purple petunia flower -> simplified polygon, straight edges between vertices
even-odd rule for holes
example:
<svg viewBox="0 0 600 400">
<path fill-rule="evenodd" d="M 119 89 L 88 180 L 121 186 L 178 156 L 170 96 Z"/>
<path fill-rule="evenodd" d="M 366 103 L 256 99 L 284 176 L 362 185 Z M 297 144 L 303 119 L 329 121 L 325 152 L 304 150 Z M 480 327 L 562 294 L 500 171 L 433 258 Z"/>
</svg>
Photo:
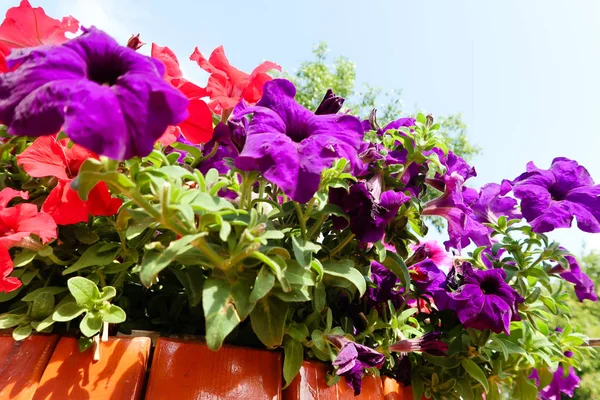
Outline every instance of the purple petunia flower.
<svg viewBox="0 0 600 400">
<path fill-rule="evenodd" d="M 551 231 L 558 228 L 567 228 L 571 226 L 573 218 L 577 218 L 577 225 L 582 231 L 595 233 L 600 231 L 600 185 L 595 185 L 587 170 L 575 161 L 561 157 L 553 160 L 549 170 L 538 169 L 532 162 L 527 164 L 527 171 L 513 181 L 513 192 L 517 198 L 521 199 L 521 209 L 524 217 L 530 224 L 534 232 L 542 233 Z"/>
<path fill-rule="evenodd" d="M 448 222 L 448 228 L 449 240 L 444 243 L 447 249 L 454 248 L 460 250 L 464 247 L 468 246 L 471 240 L 478 246 L 486 246 L 491 244 L 488 228 L 476 220 L 473 212 L 465 203 L 463 196 L 463 186 L 464 178 L 456 171 L 444 177 L 444 194 L 440 197 L 429 202 L 425 206 L 422 213 L 424 215 L 434 215 L 444 217 Z"/>
<path fill-rule="evenodd" d="M 72 141 L 98 154 L 119 160 L 148 155 L 152 150 L 155 142 L 169 125 L 176 124 L 186 119 L 188 101 L 179 91 L 163 80 L 165 68 L 160 61 L 140 54 L 134 50 L 120 45 L 104 32 L 92 27 L 79 36 L 61 45 L 30 48 L 14 51 L 8 58 L 9 66 L 16 70 L 0 75 L 0 121 L 8 126 L 8 134 L 22 136 L 42 136 L 55 134 L 62 128 Z"/>
<path fill-rule="evenodd" d="M 436 332 L 430 332 L 420 338 L 414 339 L 408 339 L 402 340 L 390 346 L 390 351 L 403 353 L 416 352 L 424 352 L 436 356 L 444 356 L 448 348 L 447 344 L 440 340 L 440 333 Z"/>
<path fill-rule="evenodd" d="M 579 386 L 580 380 L 572 366 L 570 366 L 567 375 L 561 363 L 555 372 L 554 372 L 552 380 L 550 384 L 538 392 L 538 396 L 540 400 L 560 400 L 564 394 L 570 397 L 573 397 L 575 389 Z M 529 379 L 534 380 L 537 386 L 541 385 L 538 370 L 533 369 Z M 572 357 L 572 352 L 566 352 L 565 354 L 568 358 Z M 562 329 L 558 328 L 556 329 L 562 332 Z"/>
<path fill-rule="evenodd" d="M 315 111 L 315 115 L 320 115 L 337 114 L 341 109 L 343 105 L 345 100 L 343 97 L 337 96 L 334 94 L 332 89 L 328 89 L 323 99 Z"/>
<path fill-rule="evenodd" d="M 466 203 L 473 211 L 475 219 L 481 223 L 496 223 L 499 217 L 504 216 L 509 219 L 518 219 L 523 218 L 517 208 L 517 203 L 516 199 L 509 197 L 502 197 L 512 189 L 508 182 L 504 181 L 501 185 L 494 183 L 485 184 L 480 190 L 478 194 L 476 190 L 469 188 L 463 188 L 463 197 Z"/>
<path fill-rule="evenodd" d="M 235 163 L 236 167 L 245 171 L 256 170 L 261 172 L 265 178 L 277 185 L 293 200 L 304 203 L 310 200 L 319 187 L 321 171 L 330 167 L 335 159 L 342 158 L 349 160 L 353 170 L 360 165 L 357 152 L 362 142 L 363 134 L 361 122 L 356 118 L 349 115 L 316 115 L 294 101 L 296 90 L 292 83 L 284 79 L 275 79 L 264 84 L 263 96 L 256 106 L 250 107 L 241 113 L 233 114 L 237 118 L 253 112 L 253 117 L 248 126 L 248 133 L 244 147 Z"/>
<path fill-rule="evenodd" d="M 213 136 L 210 141 L 203 146 L 203 154 L 206 158 L 213 150 L 215 145 L 218 145 L 216 152 L 213 156 L 203 161 L 197 168 L 205 175 L 210 168 L 215 168 L 222 174 L 229 172 L 229 168 L 225 163 L 224 158 L 231 158 L 235 159 L 239 154 L 239 150 L 235 145 L 232 139 L 232 128 L 224 123 L 218 123 L 214 130 Z"/>
<path fill-rule="evenodd" d="M 463 182 L 469 179 L 469 178 L 477 176 L 477 174 L 474 167 L 470 166 L 464 159 L 450 151 L 446 154 L 440 148 L 433 148 L 432 150 L 424 153 L 426 156 L 433 153 L 437 154 L 441 164 L 446 167 L 446 173 L 443 175 L 437 173 L 433 179 L 427 179 L 427 183 L 440 191 L 444 191 L 446 180 L 446 178 L 454 174 L 458 174 L 458 176 L 462 177 Z"/>
<path fill-rule="evenodd" d="M 422 242 L 417 245 L 409 245 L 409 248 L 414 252 L 406 262 L 408 266 L 416 264 L 427 259 L 431 260 L 438 267 L 446 274 L 450 271 L 453 263 L 453 258 L 434 240 L 431 240 Z"/>
<path fill-rule="evenodd" d="M 395 307 L 399 307 L 403 301 L 401 288 L 398 288 L 399 280 L 394 273 L 378 262 L 376 261 L 371 261 L 371 281 L 375 284 L 376 288 L 369 287 L 367 290 L 367 294 L 372 306 L 376 307 L 381 304 L 386 304 L 389 299 Z"/>
<path fill-rule="evenodd" d="M 350 218 L 350 229 L 361 242 L 376 242 L 383 237 L 387 225 L 396 215 L 401 205 L 410 200 L 410 197 L 402 193 L 391 190 L 381 193 L 379 181 L 377 177 L 366 183 L 362 182 L 355 183 L 350 189 L 349 194 L 344 188 L 331 188 L 329 192 L 329 202 L 339 206 L 347 213 Z M 336 229 L 343 229 L 346 223 L 344 219 L 335 217 L 334 221 Z"/>
<path fill-rule="evenodd" d="M 344 376 L 348 385 L 353 388 L 355 396 L 360 394 L 362 386 L 362 378 L 363 370 L 367 368 L 380 368 L 386 359 L 384 355 L 370 348 L 351 341 L 341 336 L 327 336 L 328 340 L 335 344 L 338 347 L 342 347 L 332 364 L 338 367 L 336 374 L 339 376 Z"/>
<path fill-rule="evenodd" d="M 483 270 L 473 270 L 470 264 L 463 263 L 463 284 L 457 290 L 449 295 L 457 302 L 457 314 L 463 326 L 481 330 L 489 329 L 496 333 L 505 332 L 508 336 L 510 322 L 520 320 L 516 305 L 525 301 L 512 287 L 505 283 L 506 274 L 503 269 Z"/>
<path fill-rule="evenodd" d="M 566 255 L 565 258 L 569 263 L 569 270 L 564 270 L 560 264 L 553 268 L 552 271 L 557 273 L 564 279 L 569 282 L 574 284 L 575 293 L 580 302 L 582 302 L 586 299 L 597 302 L 598 298 L 595 292 L 594 283 L 590 277 L 582 271 L 575 257 Z"/>
</svg>

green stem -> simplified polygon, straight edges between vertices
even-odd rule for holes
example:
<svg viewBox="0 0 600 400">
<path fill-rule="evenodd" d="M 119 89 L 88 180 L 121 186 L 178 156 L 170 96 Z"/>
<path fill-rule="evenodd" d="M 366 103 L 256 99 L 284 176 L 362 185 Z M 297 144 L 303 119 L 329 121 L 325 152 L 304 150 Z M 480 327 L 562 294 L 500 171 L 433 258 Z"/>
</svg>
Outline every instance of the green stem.
<svg viewBox="0 0 600 400">
<path fill-rule="evenodd" d="M 355 235 L 356 234 L 351 233 L 343 239 L 334 249 L 332 249 L 328 256 L 329 259 L 338 253 L 349 243 L 354 239 Z"/>
<path fill-rule="evenodd" d="M 308 239 L 311 240 L 314 238 L 315 234 L 317 234 L 319 231 L 322 225 L 325 221 L 327 217 L 327 215 L 322 215 L 313 225 L 309 231 L 308 234 Z"/>
<path fill-rule="evenodd" d="M 164 219 L 162 213 L 159 211 L 140 193 L 136 191 L 130 191 L 122 187 L 119 187 L 122 193 L 130 198 L 139 206 L 147 212 L 157 221 L 180 236 L 184 236 L 193 233 L 171 222 Z M 211 261 L 215 267 L 220 268 L 224 265 L 224 259 L 207 244 L 203 237 L 193 240 L 192 244 L 203 252 Z"/>
<path fill-rule="evenodd" d="M 294 206 L 295 206 L 298 217 L 301 230 L 301 235 L 303 239 L 306 239 L 307 237 L 306 233 L 307 231 L 306 225 L 306 221 L 301 207 L 300 204 L 294 201 Z"/>
</svg>

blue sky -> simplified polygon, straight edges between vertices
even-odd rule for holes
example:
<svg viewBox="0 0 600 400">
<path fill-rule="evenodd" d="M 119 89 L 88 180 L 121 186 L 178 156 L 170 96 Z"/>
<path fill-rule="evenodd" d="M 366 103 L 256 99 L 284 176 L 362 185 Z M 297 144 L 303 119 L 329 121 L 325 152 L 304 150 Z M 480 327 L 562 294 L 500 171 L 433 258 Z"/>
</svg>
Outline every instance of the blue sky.
<svg viewBox="0 0 600 400">
<path fill-rule="evenodd" d="M 484 153 L 473 161 L 479 176 L 471 183 L 475 185 L 517 177 L 530 159 L 545 169 L 556 155 L 577 159 L 600 183 L 600 129 L 597 116 L 600 110 L 600 2 L 588 0 L 469 1 L 465 0 L 393 1 L 326 1 L 322 0 L 282 1 L 210 1 L 153 0 L 141 2 L 130 0 L 30 0 L 34 6 L 42 5 L 53 18 L 70 14 L 86 25 L 95 24 L 124 42 L 133 33 L 140 33 L 143 40 L 169 46 L 179 55 L 185 74 L 202 85 L 207 78 L 196 65 L 186 60 L 196 45 L 205 55 L 222 43 L 232 64 L 248 72 L 262 60 L 274 61 L 291 71 L 310 56 L 313 43 L 323 40 L 329 44 L 332 56 L 345 55 L 356 63 L 358 84 L 403 89 L 405 110 L 424 109 L 436 115 L 462 112 L 472 141 L 482 147 Z M 577 253 L 585 241 L 589 248 L 600 248 L 600 235 L 582 234 L 576 229 L 556 231 L 553 236 Z M 19 1 L 0 0 L 3 10 Z"/>
</svg>

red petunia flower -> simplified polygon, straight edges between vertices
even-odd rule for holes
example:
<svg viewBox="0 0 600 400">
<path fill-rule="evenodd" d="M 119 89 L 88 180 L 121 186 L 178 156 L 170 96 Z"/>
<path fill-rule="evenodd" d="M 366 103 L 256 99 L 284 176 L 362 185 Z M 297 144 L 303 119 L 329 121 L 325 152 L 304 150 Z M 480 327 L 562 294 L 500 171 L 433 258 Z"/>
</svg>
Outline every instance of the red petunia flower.
<svg viewBox="0 0 600 400">
<path fill-rule="evenodd" d="M 106 184 L 102 182 L 98 183 L 90 192 L 87 201 L 83 201 L 75 190 L 70 187 L 72 180 L 76 177 L 83 162 L 88 158 L 98 158 L 95 154 L 76 144 L 69 148 L 67 139 L 57 141 L 54 137 L 46 136 L 37 138 L 23 153 L 17 156 L 17 161 L 31 177 L 45 177 L 52 176 L 58 178 L 58 183 L 52 190 L 42 206 L 42 211 L 51 216 L 58 225 L 69 225 L 87 221 L 90 214 L 94 216 L 110 216 L 115 214 L 122 204 L 122 199 L 112 198 Z"/>
<path fill-rule="evenodd" d="M 28 0 L 22 0 L 19 6 L 10 8 L 7 12 L 5 19 L 0 26 L 0 72 L 7 72 L 6 57 L 12 49 L 31 47 L 64 43 L 68 40 L 64 33 L 76 33 L 79 27 L 79 22 L 71 16 L 65 17 L 60 21 L 47 16 L 41 7 L 33 8 L 30 4 Z"/>
<path fill-rule="evenodd" d="M 27 192 L 19 191 L 9 188 L 5 188 L 0 193 L 0 246 L 7 248 L 17 245 L 21 240 L 35 234 L 41 239 L 42 243 L 46 243 L 57 237 L 57 226 L 52 217 L 43 212 L 39 212 L 36 205 L 28 203 L 19 204 L 13 207 L 7 207 L 8 203 L 13 199 L 17 197 L 27 200 L 29 196 Z"/>
<path fill-rule="evenodd" d="M 7 248 L 1 245 L 0 246 L 0 292 L 8 293 L 17 289 L 21 286 L 21 282 L 17 278 L 13 277 L 9 277 L 10 273 L 13 271 L 14 265 Z"/>
<path fill-rule="evenodd" d="M 184 78 L 177 58 L 173 51 L 167 47 L 162 47 L 152 43 L 151 56 L 159 60 L 164 64 L 166 69 L 164 79 L 187 96 L 190 101 L 188 107 L 189 117 L 184 121 L 178 125 L 169 127 L 165 133 L 159 140 L 164 145 L 168 145 L 174 142 L 181 133 L 190 142 L 195 144 L 208 142 L 212 137 L 213 131 L 212 118 L 212 114 L 207 104 L 201 98 L 209 95 L 207 90 L 198 86 Z"/>
<path fill-rule="evenodd" d="M 210 95 L 211 102 L 209 106 L 215 113 L 220 114 L 224 111 L 232 109 L 243 99 L 251 105 L 256 103 L 262 96 L 264 84 L 272 79 L 266 72 L 275 69 L 281 71 L 281 67 L 273 62 L 265 61 L 253 70 L 251 74 L 245 73 L 230 65 L 224 51 L 223 46 L 219 46 L 211 54 L 207 61 L 196 47 L 189 59 L 196 62 L 203 69 L 211 74 L 208 80 L 207 89 Z"/>
</svg>

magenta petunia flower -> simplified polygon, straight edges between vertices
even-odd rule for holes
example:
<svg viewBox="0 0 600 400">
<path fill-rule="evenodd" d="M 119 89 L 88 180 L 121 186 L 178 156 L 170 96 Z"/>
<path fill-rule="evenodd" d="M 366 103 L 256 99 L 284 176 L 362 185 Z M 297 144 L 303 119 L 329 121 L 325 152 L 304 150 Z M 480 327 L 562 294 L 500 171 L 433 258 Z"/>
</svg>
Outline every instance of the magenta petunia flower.
<svg viewBox="0 0 600 400">
<path fill-rule="evenodd" d="M 362 142 L 363 134 L 361 122 L 355 117 L 348 115 L 316 115 L 299 104 L 294 100 L 296 89 L 292 83 L 284 79 L 275 79 L 265 84 L 262 98 L 256 105 L 242 112 L 233 114 L 237 118 L 253 112 L 253 117 L 248 126 L 246 143 L 235 163 L 236 167 L 244 171 L 259 170 L 266 179 L 277 185 L 293 200 L 304 203 L 310 200 L 319 187 L 321 171 L 330 167 L 335 159 L 342 158 L 349 160 L 353 169 L 360 164 L 357 152 Z"/>
<path fill-rule="evenodd" d="M 341 336 L 329 336 L 328 339 L 337 346 L 341 348 L 336 358 L 332 364 L 338 368 L 336 374 L 340 376 L 344 376 L 348 385 L 353 388 L 355 396 L 360 394 L 362 386 L 362 378 L 363 370 L 367 368 L 380 368 L 386 359 L 384 355 L 368 347 L 351 341 Z"/>
<path fill-rule="evenodd" d="M 402 289 L 398 287 L 400 282 L 395 274 L 377 261 L 371 261 L 371 280 L 376 287 L 369 287 L 367 290 L 367 295 L 374 308 L 381 304 L 386 304 L 389 299 L 398 308 L 402 303 L 403 299 L 402 294 Z"/>
<path fill-rule="evenodd" d="M 405 339 L 393 344 L 389 347 L 390 351 L 403 353 L 416 352 L 424 352 L 436 356 L 444 356 L 448 348 L 447 344 L 440 340 L 440 332 L 430 332 L 420 338 L 414 339 Z"/>
<path fill-rule="evenodd" d="M 406 265 L 412 265 L 420 262 L 429 259 L 446 274 L 450 271 L 453 263 L 453 259 L 451 255 L 446 252 L 435 240 L 428 240 L 415 245 L 411 244 L 409 247 L 413 252 Z"/>
<path fill-rule="evenodd" d="M 551 383 L 547 386 L 541 389 L 538 393 L 538 398 L 541 400 L 562 400 L 562 393 L 573 398 L 576 387 L 579 387 L 580 379 L 577 375 L 573 367 L 569 366 L 568 374 L 566 373 L 562 364 L 560 364 L 554 374 Z M 540 381 L 539 374 L 537 370 L 533 369 L 529 379 L 533 380 L 539 387 Z M 565 354 L 568 358 L 572 357 L 572 352 L 566 352 Z M 558 328 L 556 330 L 562 332 L 562 329 Z"/>
<path fill-rule="evenodd" d="M 600 185 L 595 185 L 587 170 L 575 161 L 560 157 L 553 160 L 549 170 L 543 170 L 538 168 L 531 162 L 527 164 L 527 171 L 513 181 L 513 194 L 521 200 L 521 209 L 524 217 L 530 224 L 534 232 L 542 233 L 551 231 L 558 228 L 569 228 L 576 217 L 577 225 L 582 231 L 595 233 L 600 231 Z"/>
<path fill-rule="evenodd" d="M 480 188 L 479 194 L 476 190 L 469 188 L 463 188 L 463 197 L 466 203 L 473 211 L 475 219 L 481 223 L 496 223 L 501 216 L 505 216 L 509 219 L 521 219 L 522 215 L 517 208 L 517 200 L 513 198 L 504 196 L 512 189 L 508 182 L 504 181 L 501 185 L 494 183 L 489 183 Z"/>
<path fill-rule="evenodd" d="M 510 322 L 520 320 L 517 308 L 518 303 L 524 302 L 524 298 L 505 282 L 506 274 L 503 269 L 483 270 L 474 270 L 469 263 L 463 263 L 463 284 L 454 292 L 449 295 L 457 302 L 456 309 L 459 318 L 463 326 L 481 330 L 489 329 L 496 333 L 505 332 L 508 336 Z"/>
<path fill-rule="evenodd" d="M 571 256 L 565 256 L 565 258 L 569 263 L 569 270 L 564 270 L 559 264 L 551 270 L 557 273 L 564 279 L 569 282 L 574 284 L 575 293 L 580 302 L 582 302 L 587 299 L 593 301 L 597 301 L 598 298 L 595 292 L 594 282 L 592 280 L 588 275 L 583 272 L 575 257 Z"/>
<path fill-rule="evenodd" d="M 345 99 L 342 97 L 335 95 L 332 89 L 328 89 L 323 99 L 315 111 L 315 115 L 322 115 L 337 114 L 341 109 L 344 103 Z"/>
<path fill-rule="evenodd" d="M 456 171 L 448 175 L 444 176 L 444 194 L 440 197 L 429 202 L 424 206 L 422 215 L 434 215 L 444 217 L 448 222 L 448 228 L 449 240 L 444 243 L 447 249 L 454 248 L 459 250 L 469 245 L 471 240 L 478 246 L 486 246 L 491 244 L 488 228 L 476 220 L 473 211 L 467 205 L 463 197 L 463 188 L 464 178 Z"/>
<path fill-rule="evenodd" d="M 176 124 L 186 119 L 188 101 L 179 91 L 163 80 L 164 67 L 160 61 L 141 55 L 134 50 L 120 45 L 104 32 L 92 27 L 76 38 L 58 46 L 44 46 L 14 51 L 7 60 L 11 68 L 18 66 L 14 71 L 0 75 L 0 121 L 8 126 L 8 134 L 23 136 L 42 136 L 54 134 L 63 129 L 72 141 L 98 154 L 119 160 L 148 155 L 152 150 L 154 144 L 169 125 Z"/>
<path fill-rule="evenodd" d="M 349 193 L 343 188 L 331 188 L 329 194 L 329 202 L 339 206 L 346 212 L 350 218 L 350 229 L 361 242 L 376 242 L 382 239 L 387 225 L 396 216 L 401 205 L 410 200 L 410 197 L 400 192 L 389 190 L 382 193 L 377 188 L 376 179 L 369 182 L 359 182 L 351 186 Z M 343 229 L 346 223 L 344 219 L 337 217 L 334 221 L 337 229 Z"/>
</svg>

